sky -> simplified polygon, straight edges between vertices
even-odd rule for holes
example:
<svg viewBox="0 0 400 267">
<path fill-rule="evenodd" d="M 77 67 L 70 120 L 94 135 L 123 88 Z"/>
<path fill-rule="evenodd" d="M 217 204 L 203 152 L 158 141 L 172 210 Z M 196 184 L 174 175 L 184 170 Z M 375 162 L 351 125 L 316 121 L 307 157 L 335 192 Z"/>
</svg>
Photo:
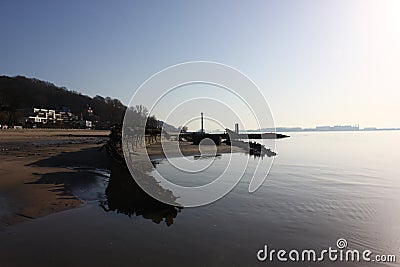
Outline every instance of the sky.
<svg viewBox="0 0 400 267">
<path fill-rule="evenodd" d="M 379 0 L 229 1 L 84 1 L 12 1 L 2 0 L 0 4 L 0 74 L 12 76 L 19 75 L 41 79 L 91 96 L 102 95 L 120 99 L 123 103 L 128 104 L 135 90 L 149 77 L 167 67 L 184 62 L 197 60 L 217 62 L 231 66 L 247 75 L 256 83 L 266 98 L 274 116 L 276 126 L 292 126 L 313 127 L 317 125 L 337 125 L 358 124 L 362 127 L 400 127 L 400 1 L 396 0 Z"/>
</svg>

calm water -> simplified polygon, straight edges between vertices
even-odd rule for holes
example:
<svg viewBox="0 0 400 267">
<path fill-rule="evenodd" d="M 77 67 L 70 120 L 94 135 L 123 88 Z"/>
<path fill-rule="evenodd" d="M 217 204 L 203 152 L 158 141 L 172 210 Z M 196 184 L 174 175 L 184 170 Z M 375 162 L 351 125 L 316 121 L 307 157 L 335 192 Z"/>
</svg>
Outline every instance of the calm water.
<svg viewBox="0 0 400 267">
<path fill-rule="evenodd" d="M 100 181 L 74 191 L 87 202 L 83 207 L 8 227 L 0 231 L 0 266 L 19 266 L 23 264 L 31 266 L 247 266 L 279 265 L 275 262 L 258 262 L 255 253 L 265 245 L 273 249 L 313 249 L 318 250 L 336 246 L 337 238 L 345 238 L 350 249 L 371 250 L 374 254 L 394 254 L 400 262 L 400 172 L 399 168 L 400 150 L 400 131 L 387 132 L 352 132 L 292 133 L 291 138 L 278 141 L 276 150 L 278 154 L 275 158 L 270 174 L 259 190 L 252 194 L 248 193 L 249 178 L 245 176 L 236 188 L 225 197 L 209 205 L 198 208 L 185 208 L 180 210 L 157 204 L 146 198 L 145 203 L 129 196 L 122 198 L 117 186 L 106 188 L 107 184 Z M 174 170 L 165 160 L 156 165 L 157 170 L 168 174 L 171 180 L 184 184 L 188 182 L 184 174 Z M 223 155 L 215 160 L 215 165 L 209 168 L 207 172 L 218 174 L 230 155 Z M 244 154 L 234 154 L 231 159 L 233 163 L 247 160 L 249 156 Z M 335 266 L 369 266 L 365 263 L 323 263 Z M 110 176 L 125 175 L 123 171 L 113 169 Z M 202 184 L 200 176 L 190 182 Z M 299 266 L 314 266 L 319 264 L 300 263 Z M 398 266 L 394 263 L 382 264 L 378 266 Z M 101 176 L 99 180 L 108 181 L 106 176 Z M 250 159 L 250 169 L 256 161 Z"/>
</svg>

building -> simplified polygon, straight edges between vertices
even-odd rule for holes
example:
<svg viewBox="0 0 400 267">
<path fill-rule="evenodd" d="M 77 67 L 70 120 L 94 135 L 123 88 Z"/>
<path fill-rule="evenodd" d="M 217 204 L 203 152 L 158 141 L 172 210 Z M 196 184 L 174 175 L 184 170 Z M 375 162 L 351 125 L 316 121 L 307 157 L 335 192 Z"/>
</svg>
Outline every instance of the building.
<svg viewBox="0 0 400 267">
<path fill-rule="evenodd" d="M 92 121 L 85 120 L 81 119 L 76 115 L 70 112 L 68 108 L 64 108 L 60 111 L 50 109 L 34 108 L 32 114 L 28 117 L 27 121 L 33 124 L 38 125 L 36 124 L 43 125 L 62 125 L 67 127 L 76 128 L 93 128 Z M 93 117 L 93 110 L 90 109 L 90 113 Z"/>
<path fill-rule="evenodd" d="M 43 109 L 37 108 L 35 108 L 34 107 L 32 116 L 30 116 L 28 117 L 28 121 L 34 123 L 45 124 L 50 122 L 51 123 L 56 123 L 56 111 L 54 110 Z"/>
</svg>

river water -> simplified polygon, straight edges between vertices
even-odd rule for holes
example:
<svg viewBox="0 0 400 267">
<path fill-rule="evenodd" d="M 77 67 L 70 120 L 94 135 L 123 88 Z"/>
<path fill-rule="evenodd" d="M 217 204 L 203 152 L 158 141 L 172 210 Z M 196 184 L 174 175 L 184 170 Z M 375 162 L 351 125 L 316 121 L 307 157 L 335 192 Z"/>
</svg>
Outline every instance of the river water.
<svg viewBox="0 0 400 267">
<path fill-rule="evenodd" d="M 347 249 L 371 250 L 372 258 L 376 255 L 395 255 L 400 262 L 400 172 L 399 168 L 400 150 L 400 132 L 396 131 L 380 132 L 330 132 L 292 133 L 290 138 L 277 141 L 276 156 L 267 179 L 257 191 L 251 194 L 248 190 L 250 178 L 244 177 L 234 189 L 220 200 L 202 207 L 179 209 L 158 203 L 147 197 L 136 198 L 134 190 L 123 194 L 119 191 L 128 185 L 107 185 L 108 179 L 107 175 L 98 176 L 104 183 L 97 181 L 82 191 L 81 198 L 87 202 L 82 207 L 8 227 L 0 231 L 0 266 L 203 266 L 323 266 L 377 266 L 377 262 L 332 262 L 327 258 L 322 262 L 281 263 L 275 257 L 273 262 L 267 261 L 262 262 L 257 259 L 257 252 L 266 245 L 271 249 L 297 250 L 312 249 L 318 252 L 329 247 L 337 248 L 336 241 L 341 238 L 347 241 Z M 154 166 L 159 171 L 168 174 L 171 180 L 184 185 L 190 182 L 184 173 L 177 171 L 166 161 L 162 161 Z M 215 164 L 208 169 L 208 173 L 220 173 L 222 166 L 230 159 L 233 163 L 249 160 L 249 155 L 236 153 L 231 156 L 224 154 L 215 159 Z M 128 174 L 115 168 L 111 172 L 111 178 Z M 210 177 L 192 179 L 192 183 L 200 185 Z M 379 263 L 379 266 L 397 266 L 399 263 Z M 85 199 L 85 190 L 97 193 Z M 250 158 L 250 169 L 258 160 Z M 265 167 L 272 158 L 265 158 Z"/>
</svg>

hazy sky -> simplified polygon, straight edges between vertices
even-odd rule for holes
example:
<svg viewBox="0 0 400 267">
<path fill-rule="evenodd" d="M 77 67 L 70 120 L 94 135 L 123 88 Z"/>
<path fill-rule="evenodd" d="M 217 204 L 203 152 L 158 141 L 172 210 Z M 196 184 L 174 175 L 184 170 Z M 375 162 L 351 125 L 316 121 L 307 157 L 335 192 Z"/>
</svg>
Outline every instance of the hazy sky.
<svg viewBox="0 0 400 267">
<path fill-rule="evenodd" d="M 97 94 L 119 98 L 127 105 L 135 89 L 150 76 L 168 66 L 187 61 L 202 60 L 221 62 L 239 69 L 255 81 L 264 93 L 272 109 L 277 126 L 305 126 L 347 124 L 357 124 L 361 126 L 400 127 L 400 28 L 400 0 L 391 0 L 273 1 L 120 1 L 67 1 L 13 1 L 0 1 L 0 74 L 35 77 L 93 96 Z"/>
</svg>

